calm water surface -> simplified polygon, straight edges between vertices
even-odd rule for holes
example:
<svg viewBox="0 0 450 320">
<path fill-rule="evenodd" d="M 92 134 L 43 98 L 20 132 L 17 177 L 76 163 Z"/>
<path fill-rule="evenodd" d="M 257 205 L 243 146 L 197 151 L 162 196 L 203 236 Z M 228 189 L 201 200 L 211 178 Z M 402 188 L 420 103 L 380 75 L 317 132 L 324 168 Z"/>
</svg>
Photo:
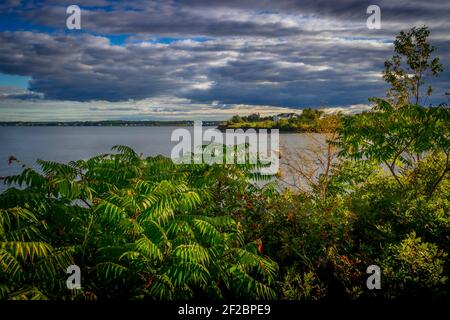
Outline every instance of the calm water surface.
<svg viewBox="0 0 450 320">
<path fill-rule="evenodd" d="M 8 158 L 12 155 L 29 166 L 37 168 L 35 163 L 37 159 L 41 159 L 67 163 L 73 160 L 86 159 L 99 154 L 110 152 L 113 145 L 126 145 L 131 147 L 137 152 L 149 156 L 161 155 L 170 156 L 172 148 L 178 143 L 170 140 L 173 131 L 180 127 L 0 127 L 0 176 L 6 176 L 19 173 L 22 167 L 16 164 L 8 165 Z M 300 134 L 280 134 L 280 144 L 288 148 L 301 148 L 308 143 L 308 138 Z M 0 182 L 0 192 L 6 188 Z M 192 126 L 186 128 L 192 132 Z M 204 126 L 203 131 L 209 128 Z"/>
</svg>

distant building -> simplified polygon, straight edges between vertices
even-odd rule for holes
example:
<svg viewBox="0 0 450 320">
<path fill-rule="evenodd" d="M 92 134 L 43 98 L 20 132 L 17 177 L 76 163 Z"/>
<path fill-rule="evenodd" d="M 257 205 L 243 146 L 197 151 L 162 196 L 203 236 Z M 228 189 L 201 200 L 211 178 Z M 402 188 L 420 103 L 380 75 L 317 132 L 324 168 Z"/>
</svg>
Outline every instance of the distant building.
<svg viewBox="0 0 450 320">
<path fill-rule="evenodd" d="M 283 113 L 273 116 L 273 121 L 278 121 L 282 119 L 291 119 L 299 117 L 299 114 L 295 113 Z"/>
</svg>

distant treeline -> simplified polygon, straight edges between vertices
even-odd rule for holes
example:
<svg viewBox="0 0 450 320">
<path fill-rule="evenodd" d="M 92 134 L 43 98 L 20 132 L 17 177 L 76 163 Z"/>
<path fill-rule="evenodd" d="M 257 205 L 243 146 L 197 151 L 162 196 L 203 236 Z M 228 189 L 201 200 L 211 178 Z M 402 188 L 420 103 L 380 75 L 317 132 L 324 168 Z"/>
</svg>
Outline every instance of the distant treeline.
<svg viewBox="0 0 450 320">
<path fill-rule="evenodd" d="M 56 121 L 36 122 L 32 121 L 28 122 L 20 121 L 4 122 L 0 122 L 0 126 L 192 126 L 194 122 L 189 120 L 175 121 L 138 121 L 116 120 L 106 120 L 102 121 L 72 121 L 68 122 L 62 121 Z M 202 125 L 209 126 L 216 126 L 222 123 L 222 121 L 204 121 Z"/>
</svg>

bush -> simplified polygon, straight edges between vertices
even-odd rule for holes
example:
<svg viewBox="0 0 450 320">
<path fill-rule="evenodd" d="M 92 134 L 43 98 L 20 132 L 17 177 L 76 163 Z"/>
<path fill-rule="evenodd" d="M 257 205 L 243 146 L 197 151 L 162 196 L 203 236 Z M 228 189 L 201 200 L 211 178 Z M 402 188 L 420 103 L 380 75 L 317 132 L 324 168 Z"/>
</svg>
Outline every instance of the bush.
<svg viewBox="0 0 450 320">
<path fill-rule="evenodd" d="M 439 298 L 448 294 L 446 285 L 447 277 L 444 272 L 444 266 L 447 255 L 443 250 L 439 249 L 437 245 L 422 241 L 421 238 L 416 236 L 415 232 L 411 232 L 405 239 L 398 243 L 387 246 L 383 260 L 381 262 L 384 278 L 385 294 L 391 298 L 398 297 L 417 296 Z"/>
</svg>

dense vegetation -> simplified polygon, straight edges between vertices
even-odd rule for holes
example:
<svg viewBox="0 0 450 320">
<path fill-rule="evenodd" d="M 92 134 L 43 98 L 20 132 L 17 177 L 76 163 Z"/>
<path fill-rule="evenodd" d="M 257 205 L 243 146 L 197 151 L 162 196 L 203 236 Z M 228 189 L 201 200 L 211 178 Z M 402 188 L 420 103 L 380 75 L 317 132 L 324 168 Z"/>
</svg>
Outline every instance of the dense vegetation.
<svg viewBox="0 0 450 320">
<path fill-rule="evenodd" d="M 225 130 L 226 129 L 278 129 L 282 132 L 329 132 L 330 129 L 328 125 L 329 121 L 335 121 L 340 119 L 340 114 L 332 114 L 326 115 L 323 111 L 315 109 L 305 108 L 300 114 L 296 113 L 279 114 L 275 116 L 260 116 L 260 114 L 252 114 L 248 116 L 243 116 L 235 115 L 229 120 L 220 125 L 219 124 L 219 129 Z"/>
<path fill-rule="evenodd" d="M 368 112 L 329 122 L 334 138 L 326 146 L 339 149 L 338 159 L 328 162 L 327 170 L 308 182 L 306 190 L 279 189 L 274 181 L 261 188 L 252 183 L 261 177 L 252 173 L 255 166 L 247 165 L 176 164 L 164 157 L 142 157 L 126 146 L 116 146 L 111 154 L 63 164 L 39 160 L 40 172 L 25 166 L 23 173 L 4 179 L 11 187 L 0 195 L 0 295 L 2 299 L 102 299 L 109 298 L 132 299 L 183 299 L 198 298 L 221 299 L 241 297 L 253 299 L 300 299 L 307 300 L 423 297 L 437 299 L 448 298 L 448 283 L 450 239 L 450 112 L 446 105 L 421 107 L 419 88 L 423 86 L 424 75 L 438 75 L 441 69 L 439 61 L 431 58 L 434 48 L 427 44 L 427 28 L 418 28 L 398 35 L 395 45 L 397 55 L 386 63 L 385 78 L 393 87 L 387 99 L 374 99 L 374 109 Z M 73 264 L 80 266 L 82 273 L 82 289 L 70 290 L 66 289 L 67 267 Z M 382 290 L 368 290 L 366 268 L 374 264 L 381 267 Z M 426 96 L 432 91 L 426 87 Z"/>
</svg>

